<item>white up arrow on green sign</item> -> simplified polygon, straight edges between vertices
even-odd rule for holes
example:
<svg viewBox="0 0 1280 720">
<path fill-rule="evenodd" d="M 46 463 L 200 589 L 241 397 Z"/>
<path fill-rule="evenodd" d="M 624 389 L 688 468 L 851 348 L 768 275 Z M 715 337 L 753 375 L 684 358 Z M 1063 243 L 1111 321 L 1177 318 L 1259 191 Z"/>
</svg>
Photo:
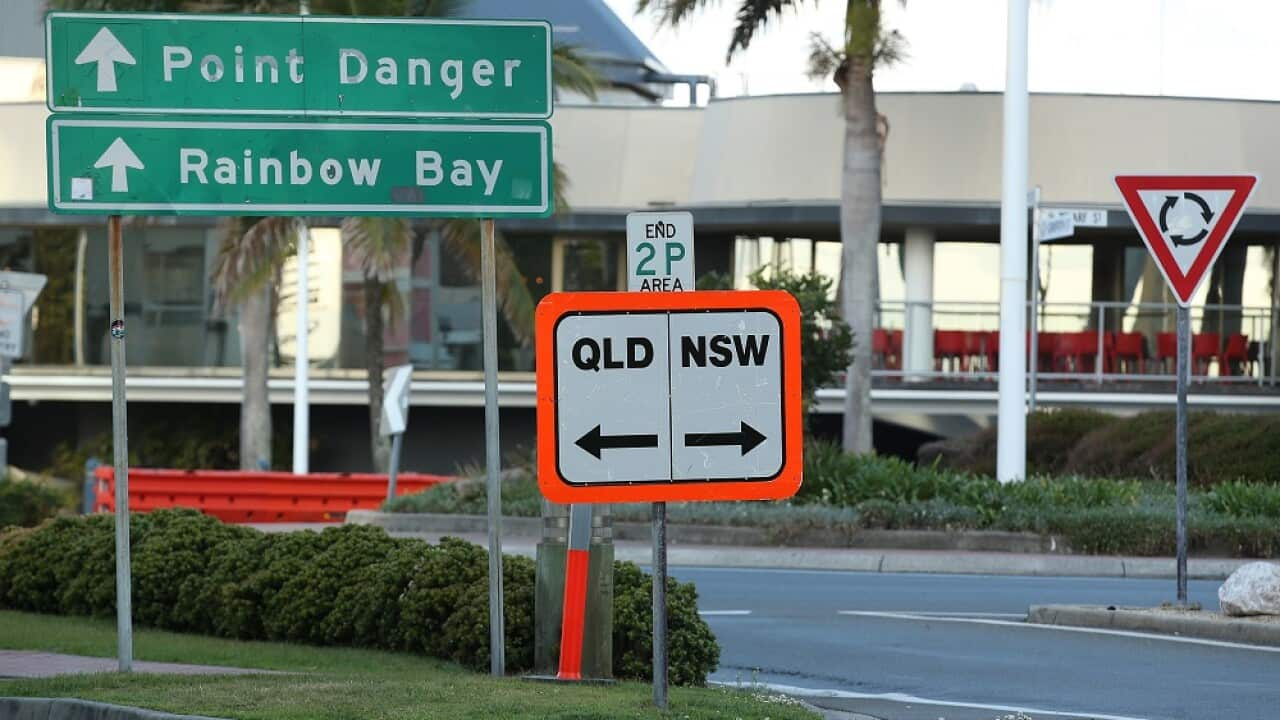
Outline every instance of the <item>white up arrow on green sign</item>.
<svg viewBox="0 0 1280 720">
<path fill-rule="evenodd" d="M 49 203 L 54 212 L 98 214 L 322 215 L 379 215 L 507 217 L 548 216 L 552 210 L 551 131 L 546 122 L 453 124 L 326 121 L 260 121 L 66 117 L 53 114 L 48 121 Z"/>
<path fill-rule="evenodd" d="M 544 20 L 475 21 L 401 18 L 133 13 L 52 13 L 46 16 L 47 102 L 51 111 L 186 114 L 541 119 L 552 113 L 551 28 Z"/>
<path fill-rule="evenodd" d="M 96 88 L 98 92 L 117 92 L 117 88 L 115 63 L 135 65 L 136 60 L 111 32 L 107 27 L 103 27 L 76 58 L 74 62 L 78 65 L 94 63 L 97 68 L 97 79 Z"/>
</svg>

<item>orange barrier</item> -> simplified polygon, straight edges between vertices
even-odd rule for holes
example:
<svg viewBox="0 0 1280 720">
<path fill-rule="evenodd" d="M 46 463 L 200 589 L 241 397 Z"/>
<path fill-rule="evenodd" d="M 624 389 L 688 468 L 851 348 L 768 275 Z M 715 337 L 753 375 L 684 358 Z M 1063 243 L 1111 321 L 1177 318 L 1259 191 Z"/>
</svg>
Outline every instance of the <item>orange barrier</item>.
<svg viewBox="0 0 1280 720">
<path fill-rule="evenodd" d="M 193 508 L 227 522 L 240 523 L 303 522 L 341 522 L 349 510 L 360 509 L 377 510 L 386 498 L 388 476 L 373 474 L 314 473 L 303 475 L 280 472 L 139 469 L 129 469 L 129 507 L 132 512 L 147 512 L 158 509 L 180 507 Z M 101 465 L 96 471 L 96 512 L 114 512 L 114 467 Z M 453 479 L 448 476 L 402 473 L 397 477 L 397 495 L 411 494 Z"/>
</svg>

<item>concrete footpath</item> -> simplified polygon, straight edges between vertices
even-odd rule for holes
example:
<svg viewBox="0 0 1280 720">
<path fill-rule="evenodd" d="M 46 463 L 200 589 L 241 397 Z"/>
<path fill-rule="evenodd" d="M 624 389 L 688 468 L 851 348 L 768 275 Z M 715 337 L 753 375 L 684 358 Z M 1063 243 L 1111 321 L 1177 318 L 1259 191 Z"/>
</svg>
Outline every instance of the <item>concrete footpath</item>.
<svg viewBox="0 0 1280 720">
<path fill-rule="evenodd" d="M 118 667 L 116 658 L 93 657 L 32 651 L 0 650 L 0 679 L 22 678 L 26 679 L 43 678 L 63 675 L 116 672 Z M 146 673 L 186 675 L 225 675 L 276 674 L 270 671 L 218 666 L 139 661 L 134 660 L 133 667 L 136 672 Z"/>
</svg>

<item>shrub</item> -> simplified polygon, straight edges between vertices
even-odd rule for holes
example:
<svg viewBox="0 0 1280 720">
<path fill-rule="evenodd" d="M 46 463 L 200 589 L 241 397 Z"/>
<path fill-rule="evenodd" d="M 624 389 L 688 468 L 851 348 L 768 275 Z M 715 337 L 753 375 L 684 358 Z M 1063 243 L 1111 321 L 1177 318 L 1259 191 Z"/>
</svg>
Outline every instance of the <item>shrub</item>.
<svg viewBox="0 0 1280 720">
<path fill-rule="evenodd" d="M 1246 518 L 1254 517 L 1280 519 L 1280 487 L 1268 484 L 1229 481 L 1216 484 L 1204 496 L 1204 503 L 1207 508 L 1222 515 Z"/>
<path fill-rule="evenodd" d="M 618 677 L 649 679 L 652 674 L 652 579 L 633 563 L 616 561 L 614 572 L 614 597 L 613 670 Z M 668 577 L 667 585 L 669 664 L 669 677 L 672 683 L 680 685 L 701 684 L 707 674 L 715 670 L 719 662 L 719 647 L 709 627 L 697 612 L 697 593 L 692 583 L 682 583 Z"/>
<path fill-rule="evenodd" d="M 487 490 L 485 478 L 481 476 L 466 478 L 433 486 L 422 492 L 398 497 L 384 503 L 383 510 L 387 512 L 463 514 L 482 515 L 487 514 Z M 542 497 L 533 473 L 517 469 L 504 473 L 502 485 L 502 511 L 505 516 L 520 517 L 537 517 L 541 512 Z"/>
<path fill-rule="evenodd" d="M 420 652 L 481 670 L 489 665 L 487 554 L 481 547 L 449 537 L 437 545 L 388 537 L 380 528 L 347 525 L 324 530 L 271 534 L 225 525 L 191 511 L 165 511 L 133 516 L 135 617 L 140 624 L 253 640 L 270 639 L 325 644 L 341 644 Z M 109 615 L 114 613 L 114 541 L 111 515 L 55 519 L 33 529 L 14 528 L 0 534 L 0 607 L 40 612 Z M 649 678 L 649 578 L 631 563 L 619 563 L 615 596 L 615 672 L 620 678 L 641 680 Z M 698 615 L 693 585 L 670 580 L 669 584 L 670 666 L 673 683 L 700 685 L 717 665 L 719 650 L 709 629 Z M 503 569 L 507 667 L 513 672 L 528 671 L 533 663 L 535 569 L 532 560 L 504 556 Z"/>
<path fill-rule="evenodd" d="M 52 516 L 65 504 L 65 500 L 59 492 L 47 486 L 36 482 L 8 480 L 0 478 L 0 529 L 11 526 L 31 527 Z"/>
</svg>

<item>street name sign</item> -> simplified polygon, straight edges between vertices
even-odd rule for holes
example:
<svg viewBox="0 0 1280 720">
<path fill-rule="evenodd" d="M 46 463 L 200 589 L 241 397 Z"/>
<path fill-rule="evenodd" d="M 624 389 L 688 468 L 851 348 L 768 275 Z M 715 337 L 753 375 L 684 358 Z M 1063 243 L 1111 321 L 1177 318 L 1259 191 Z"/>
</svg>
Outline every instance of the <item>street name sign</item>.
<svg viewBox="0 0 1280 720">
<path fill-rule="evenodd" d="M 799 308 L 793 296 L 783 291 L 704 291 L 672 293 L 556 293 L 545 297 L 536 310 L 538 473 L 542 494 L 553 502 L 570 503 L 775 499 L 790 497 L 799 487 L 802 469 Z"/>
<path fill-rule="evenodd" d="M 289 121 L 211 120 L 176 118 L 69 117 L 54 115 L 48 119 L 48 193 L 51 210 L 61 213 L 105 214 L 262 215 L 391 215 L 469 217 L 549 216 L 553 209 L 551 177 L 551 130 L 545 122 L 448 124 L 309 120 Z"/>
<path fill-rule="evenodd" d="M 551 27 L 546 21 L 471 21 L 428 19 L 304 16 L 51 12 L 46 17 L 47 102 L 51 111 L 172 114 L 544 119 L 552 114 Z"/>
<path fill-rule="evenodd" d="M 1071 214 L 1056 214 L 1051 211 L 1041 211 L 1038 229 L 1038 239 L 1045 242 L 1070 237 L 1074 234 L 1074 224 Z"/>
<path fill-rule="evenodd" d="M 651 292 L 689 291 L 695 289 L 693 217 L 690 212 L 634 212 L 627 215 L 626 224 L 628 283 L 628 291 Z"/>
<path fill-rule="evenodd" d="M 1233 173 L 1210 173 L 1206 174 L 1121 174 L 1115 176 L 1115 182 L 1122 195 L 1130 217 L 1165 278 L 1179 305 L 1188 308 L 1196 292 L 1205 279 L 1243 213 L 1244 208 L 1257 184 L 1257 175 Z"/>
</svg>

